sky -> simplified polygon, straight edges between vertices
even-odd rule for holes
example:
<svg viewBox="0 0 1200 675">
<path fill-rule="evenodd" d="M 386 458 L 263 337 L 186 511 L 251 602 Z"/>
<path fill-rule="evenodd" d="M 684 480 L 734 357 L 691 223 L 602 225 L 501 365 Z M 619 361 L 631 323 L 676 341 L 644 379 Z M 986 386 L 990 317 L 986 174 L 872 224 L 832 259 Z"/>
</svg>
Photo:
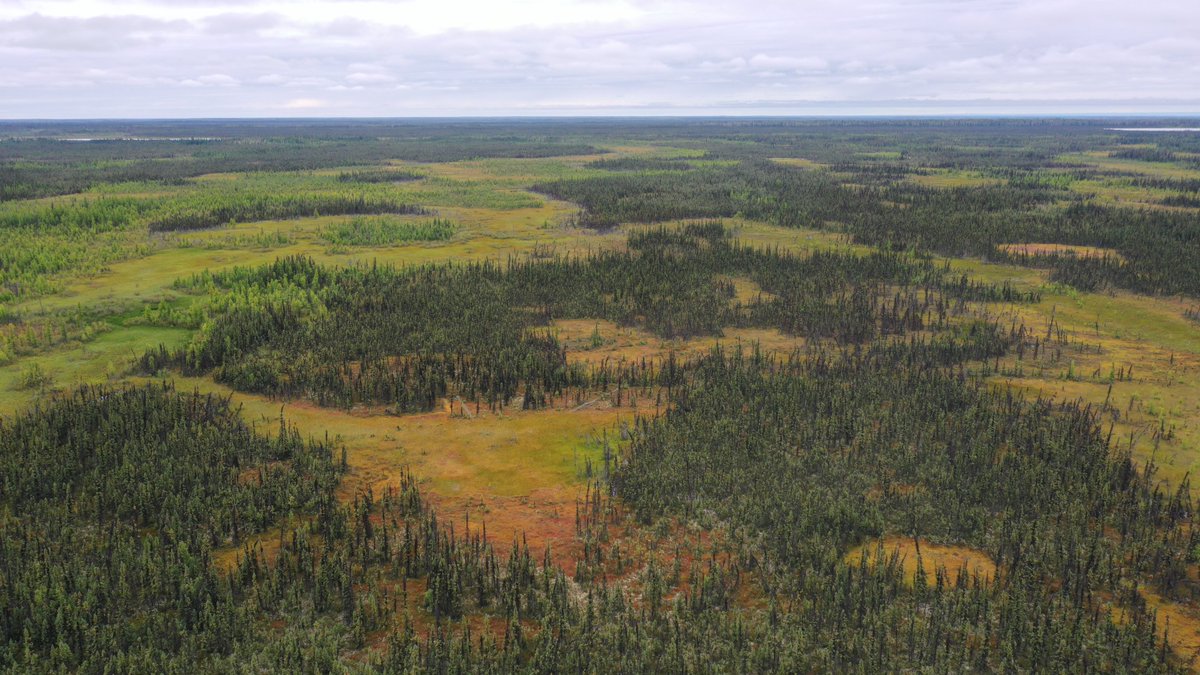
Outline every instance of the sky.
<svg viewBox="0 0 1200 675">
<path fill-rule="evenodd" d="M 373 117 L 505 115 L 791 115 L 1200 113 L 1200 0 L 524 0 L 0 0 L 0 118 Z"/>
</svg>

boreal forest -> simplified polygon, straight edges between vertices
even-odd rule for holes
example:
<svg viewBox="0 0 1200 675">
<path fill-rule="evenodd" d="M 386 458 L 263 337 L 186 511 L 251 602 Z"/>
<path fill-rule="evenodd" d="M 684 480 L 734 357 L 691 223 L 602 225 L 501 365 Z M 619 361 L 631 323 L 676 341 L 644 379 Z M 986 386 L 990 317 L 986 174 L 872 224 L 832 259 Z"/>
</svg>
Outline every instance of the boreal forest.
<svg viewBox="0 0 1200 675">
<path fill-rule="evenodd" d="M 0 122 L 0 671 L 18 673 L 704 673 L 1193 672 L 1200 669 L 1200 493 L 1189 484 L 1200 463 L 1200 133 L 1145 130 L 1113 119 L 574 119 Z M 1138 121 L 1137 127 L 1198 127 L 1167 119 Z"/>
</svg>

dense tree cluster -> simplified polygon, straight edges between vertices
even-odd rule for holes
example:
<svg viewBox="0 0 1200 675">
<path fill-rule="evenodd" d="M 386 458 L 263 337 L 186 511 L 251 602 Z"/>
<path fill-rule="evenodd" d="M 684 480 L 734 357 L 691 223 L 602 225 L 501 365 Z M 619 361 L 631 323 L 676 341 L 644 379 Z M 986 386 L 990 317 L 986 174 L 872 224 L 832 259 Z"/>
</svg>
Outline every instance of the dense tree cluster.
<svg viewBox="0 0 1200 675">
<path fill-rule="evenodd" d="M 425 175 L 410 170 L 395 168 L 387 169 L 363 169 L 338 173 L 338 181 L 352 183 L 356 182 L 363 183 L 391 183 L 411 181 L 422 179 Z"/>
<path fill-rule="evenodd" d="M 769 326 L 790 334 L 845 343 L 869 341 L 875 337 L 949 328 L 967 300 L 1036 300 L 1007 286 L 988 286 L 953 277 L 929 261 L 884 251 L 864 256 L 820 251 L 804 256 L 746 247 L 731 239 L 721 222 L 692 223 L 679 231 L 660 229 L 630 235 L 628 251 L 553 258 L 432 266 L 399 270 L 378 266 L 325 270 L 307 258 L 284 258 L 268 266 L 195 277 L 182 286 L 223 295 L 193 343 L 172 355 L 163 350 L 145 355 L 141 366 L 149 372 L 174 363 L 193 373 L 213 371 L 217 379 L 244 390 L 310 398 L 326 405 L 385 404 L 402 411 L 430 410 L 443 398 L 455 396 L 494 408 L 520 398 L 526 407 L 540 407 L 550 397 L 586 390 L 596 382 L 657 379 L 656 365 L 636 365 L 637 374 L 569 365 L 564 349 L 546 327 L 553 319 L 603 319 L 647 329 L 664 338 L 718 335 L 729 326 Z M 745 303 L 735 300 L 731 277 L 749 278 L 763 290 Z"/>
<path fill-rule="evenodd" d="M 1108 284 L 1149 293 L 1185 293 L 1200 296 L 1200 277 L 1189 272 L 1200 266 L 1200 212 L 1112 206 L 1089 201 L 1039 174 L 1015 174 L 1003 184 L 944 189 L 923 187 L 899 180 L 912 170 L 903 165 L 845 162 L 827 171 L 800 169 L 757 160 L 734 166 L 719 166 L 688 172 L 631 173 L 567 179 L 537 185 L 534 189 L 580 203 L 585 209 L 579 220 L 582 225 L 604 229 L 625 222 L 658 222 L 683 218 L 741 215 L 791 227 L 834 228 L 848 231 L 858 243 L 920 248 L 944 254 L 1010 259 L 996 247 L 1011 243 L 1034 242 L 1092 246 L 1111 249 L 1123 256 L 1122 266 L 1075 261 L 1049 261 L 1067 267 L 1087 265 Z M 1173 206 L 1191 206 L 1194 198 L 1177 193 L 1162 201 Z M 1064 279 L 1079 276 L 1067 270 Z"/>
<path fill-rule="evenodd" d="M 0 664 L 7 668 L 32 669 L 135 670 L 167 655 L 188 653 L 202 659 L 227 653 L 226 632 L 244 630 L 247 618 L 224 601 L 228 590 L 212 565 L 212 547 L 238 543 L 284 516 L 311 512 L 321 500 L 329 500 L 341 472 L 329 445 L 304 441 L 284 425 L 272 439 L 245 425 L 225 400 L 203 395 L 181 395 L 161 385 L 123 389 L 84 388 L 0 426 L 0 504 L 6 514 L 0 526 L 0 608 Z"/>
<path fill-rule="evenodd" d="M 239 193 L 214 197 L 209 204 L 195 199 L 176 208 L 167 207 L 158 212 L 149 223 L 150 231 L 175 231 L 207 228 L 234 222 L 245 222 L 325 215 L 394 213 L 399 214 L 422 214 L 426 212 L 422 207 L 384 196 L 348 192 L 343 194 L 302 193 L 294 195 Z"/>
<path fill-rule="evenodd" d="M 455 224 L 447 220 L 437 218 L 426 221 L 411 221 L 385 216 L 374 218 L 356 217 L 344 222 L 335 223 L 321 230 L 320 235 L 322 239 L 336 246 L 356 246 L 379 247 L 417 241 L 442 241 L 450 239 L 458 228 Z"/>
</svg>

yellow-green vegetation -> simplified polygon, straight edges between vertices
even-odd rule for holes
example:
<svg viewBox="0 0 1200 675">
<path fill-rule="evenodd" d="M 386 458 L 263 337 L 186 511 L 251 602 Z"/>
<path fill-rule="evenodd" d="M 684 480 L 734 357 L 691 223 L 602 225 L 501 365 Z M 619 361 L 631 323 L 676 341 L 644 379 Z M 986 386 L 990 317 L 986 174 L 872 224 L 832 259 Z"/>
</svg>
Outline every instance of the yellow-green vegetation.
<svg viewBox="0 0 1200 675">
<path fill-rule="evenodd" d="M 1081 153 L 1068 153 L 1060 156 L 1060 160 L 1067 163 L 1078 163 L 1101 169 L 1124 173 L 1128 173 L 1167 178 L 1200 179 L 1200 169 L 1193 168 L 1176 162 L 1158 162 L 1112 157 L 1110 152 L 1102 151 L 1092 151 Z"/>
<path fill-rule="evenodd" d="M 1087 179 L 1073 181 L 1070 186 L 1072 190 L 1095 198 L 1103 202 L 1141 208 L 1157 208 L 1161 209 L 1186 208 L 1164 204 L 1163 200 L 1175 193 L 1170 190 L 1135 185 L 1127 178 L 1117 178 L 1115 179 Z M 1146 174 L 1152 176 L 1164 176 L 1168 178 L 1181 177 L 1189 177 L 1187 171 L 1179 174 L 1171 172 L 1164 173 L 1139 167 L 1119 166 L 1121 171 Z"/>
<path fill-rule="evenodd" d="M 113 327 L 84 343 L 52 349 L 45 353 L 23 357 L 0 368 L 0 414 L 7 416 L 14 415 L 33 403 L 44 401 L 53 391 L 69 391 L 81 385 L 114 382 L 124 379 L 129 373 L 131 364 L 140 354 L 161 344 L 181 346 L 187 339 L 191 332 L 183 329 L 149 326 Z"/>
<path fill-rule="evenodd" d="M 1043 273 L 1015 266 L 966 261 L 953 261 L 954 268 L 993 283 L 1009 282 L 1018 288 L 1040 289 L 1041 302 L 1020 308 L 996 307 L 1040 334 L 1062 335 L 1064 343 L 1050 363 L 1025 362 L 1012 356 L 1003 363 L 1007 372 L 995 379 L 1032 393 L 1067 400 L 1080 399 L 1111 410 L 1105 417 L 1113 424 L 1119 444 L 1130 447 L 1143 465 L 1153 460 L 1160 476 L 1174 485 L 1200 468 L 1200 328 L 1184 315 L 1190 304 L 1184 299 L 1143 297 L 1125 292 L 1083 293 L 1062 285 L 1046 283 Z"/>
<path fill-rule="evenodd" d="M 787 166 L 792 166 L 802 168 L 818 168 L 824 165 L 812 160 L 804 158 L 782 157 L 772 157 L 770 160 L 779 164 Z"/>
<path fill-rule="evenodd" d="M 389 216 L 354 217 L 345 222 L 330 226 L 321 231 L 320 236 L 334 246 L 381 247 L 419 241 L 443 241 L 452 238 L 456 228 L 454 224 L 448 221 L 437 219 L 421 222 L 408 221 Z"/>
<path fill-rule="evenodd" d="M 927 169 L 921 173 L 912 175 L 909 180 L 921 186 L 937 188 L 954 188 L 992 186 L 1001 184 L 1003 180 L 976 172 L 948 169 Z"/>
</svg>

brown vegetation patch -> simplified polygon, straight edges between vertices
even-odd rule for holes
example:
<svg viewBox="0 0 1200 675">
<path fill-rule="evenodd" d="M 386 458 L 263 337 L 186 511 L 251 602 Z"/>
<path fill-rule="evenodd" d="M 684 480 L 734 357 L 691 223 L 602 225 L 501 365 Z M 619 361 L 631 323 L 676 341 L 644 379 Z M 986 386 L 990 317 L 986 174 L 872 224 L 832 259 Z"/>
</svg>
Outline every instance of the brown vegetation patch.
<svg viewBox="0 0 1200 675">
<path fill-rule="evenodd" d="M 735 294 L 734 298 L 738 303 L 747 304 L 763 299 L 767 299 L 773 296 L 761 288 L 757 283 L 750 279 L 745 277 L 734 277 L 720 276 L 717 280 L 726 281 L 733 285 Z"/>
<path fill-rule="evenodd" d="M 1144 585 L 1138 590 L 1146 603 L 1147 608 L 1155 612 L 1157 616 L 1157 625 L 1160 635 L 1165 632 L 1169 643 L 1177 656 L 1186 663 L 1193 672 L 1200 671 L 1200 610 L 1190 603 L 1177 602 L 1164 597 Z"/>
<path fill-rule="evenodd" d="M 859 566 L 865 557 L 867 565 L 873 564 L 881 547 L 885 557 L 896 555 L 899 559 L 906 578 L 912 580 L 916 578 L 919 560 L 924 570 L 927 583 L 931 585 L 936 583 L 938 569 L 944 569 L 946 583 L 955 584 L 962 573 L 989 580 L 995 577 L 996 565 L 986 553 L 964 546 L 939 544 L 898 536 L 887 536 L 881 540 L 866 543 L 851 550 L 844 559 L 848 565 Z"/>
<path fill-rule="evenodd" d="M 804 158 L 780 158 L 770 158 L 770 161 L 782 165 L 810 169 L 824 168 L 827 165 Z"/>
<path fill-rule="evenodd" d="M 1112 249 L 1089 246 L 1048 243 L 1015 243 L 1001 245 L 997 248 L 1010 254 L 1034 256 L 1071 256 L 1079 258 L 1094 258 L 1098 259 L 1106 257 L 1122 259 L 1119 253 Z"/>
<path fill-rule="evenodd" d="M 665 358 L 671 354 L 682 357 L 705 353 L 719 344 L 725 346 L 742 345 L 746 347 L 757 345 L 764 350 L 790 351 L 804 345 L 803 338 L 786 334 L 776 329 L 758 328 L 726 328 L 720 336 L 699 336 L 687 339 L 665 339 L 637 327 L 619 325 L 613 322 L 588 319 L 554 321 L 552 331 L 568 349 L 567 359 L 574 363 L 599 364 L 605 361 L 614 362 Z"/>
</svg>

